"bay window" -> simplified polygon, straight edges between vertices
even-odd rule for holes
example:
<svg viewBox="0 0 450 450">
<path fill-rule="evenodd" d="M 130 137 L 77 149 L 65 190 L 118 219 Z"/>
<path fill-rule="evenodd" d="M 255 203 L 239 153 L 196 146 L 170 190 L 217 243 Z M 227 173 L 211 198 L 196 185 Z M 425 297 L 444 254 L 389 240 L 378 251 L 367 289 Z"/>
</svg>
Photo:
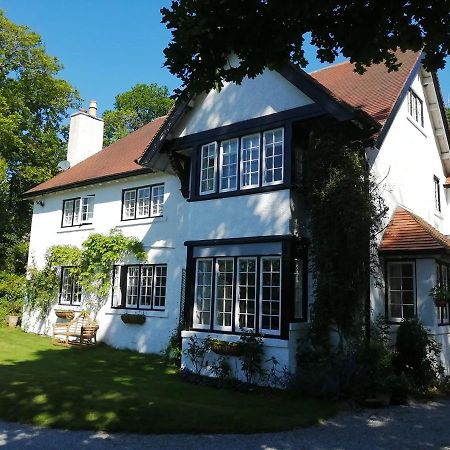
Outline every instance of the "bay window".
<svg viewBox="0 0 450 450">
<path fill-rule="evenodd" d="M 164 196 L 164 184 L 159 184 L 157 185 L 152 185 L 123 190 L 122 199 L 122 221 L 162 216 L 163 212 Z"/>
</svg>

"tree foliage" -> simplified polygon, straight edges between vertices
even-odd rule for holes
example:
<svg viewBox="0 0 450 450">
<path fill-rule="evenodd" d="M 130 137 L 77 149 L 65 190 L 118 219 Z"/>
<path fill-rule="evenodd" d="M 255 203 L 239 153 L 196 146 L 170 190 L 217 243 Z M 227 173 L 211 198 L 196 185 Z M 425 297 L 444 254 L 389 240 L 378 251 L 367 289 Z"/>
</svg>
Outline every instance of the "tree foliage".
<svg viewBox="0 0 450 450">
<path fill-rule="evenodd" d="M 67 109 L 78 105 L 78 93 L 65 81 L 56 77 L 61 68 L 56 58 L 49 56 L 46 52 L 40 37 L 26 27 L 17 25 L 8 20 L 0 9 L 0 205 L 2 212 L 0 219 L 0 269 L 24 271 L 27 235 L 30 226 L 31 212 L 30 202 L 22 200 L 22 195 L 26 190 L 56 174 L 58 161 L 64 158 L 64 143 L 60 135 L 62 118 L 66 117 Z"/>
<path fill-rule="evenodd" d="M 121 138 L 158 117 L 165 115 L 173 105 L 173 100 L 169 98 L 169 89 L 165 86 L 159 86 L 155 83 L 147 84 L 137 84 L 128 91 L 117 95 L 115 99 L 114 109 L 105 111 L 103 118 L 105 122 L 104 145 L 109 145 L 113 142 Z"/>
<path fill-rule="evenodd" d="M 444 67 L 444 57 L 449 54 L 450 38 L 450 5 L 446 0 L 400 1 L 378 0 L 353 1 L 307 0 L 173 0 L 170 8 L 162 8 L 163 22 L 172 32 L 172 41 L 165 50 L 166 60 L 165 64 L 171 72 L 196 91 L 207 90 L 226 81 L 240 82 L 244 76 L 255 77 L 266 67 L 277 68 L 291 61 L 303 67 L 307 64 L 304 47 L 307 36 L 317 49 L 317 57 L 323 62 L 333 62 L 340 52 L 356 64 L 358 70 L 362 71 L 364 66 L 384 61 L 393 70 L 396 66 L 395 49 L 425 50 L 424 66 L 431 70 Z M 239 67 L 230 67 L 227 60 L 231 54 L 236 54 L 241 61 Z"/>
</svg>

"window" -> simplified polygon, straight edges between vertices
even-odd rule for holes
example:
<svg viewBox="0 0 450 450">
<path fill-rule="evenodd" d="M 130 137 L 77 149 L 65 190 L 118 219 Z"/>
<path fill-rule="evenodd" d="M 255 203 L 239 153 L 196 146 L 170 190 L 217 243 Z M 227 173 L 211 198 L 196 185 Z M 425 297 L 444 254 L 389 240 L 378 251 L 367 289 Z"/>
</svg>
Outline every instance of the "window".
<svg viewBox="0 0 450 450">
<path fill-rule="evenodd" d="M 81 301 L 82 292 L 81 287 L 75 278 L 70 273 L 71 267 L 61 267 L 61 284 L 60 293 L 59 304 L 68 305 L 80 305 Z"/>
<path fill-rule="evenodd" d="M 416 294 L 415 287 L 415 264 L 412 262 L 389 262 L 387 267 L 388 273 L 388 315 L 390 319 L 405 319 L 412 318 L 416 315 L 415 298 Z"/>
<path fill-rule="evenodd" d="M 440 189 L 440 185 L 439 178 L 438 179 L 435 175 L 433 180 L 434 184 L 434 196 L 435 208 L 437 211 L 441 211 Z"/>
<path fill-rule="evenodd" d="M 449 284 L 450 276 L 450 266 L 443 264 L 439 263 L 436 265 L 437 273 L 437 283 L 443 287 L 443 288 L 448 290 L 450 288 Z M 450 324 L 450 315 L 449 306 L 448 304 L 442 307 L 436 306 L 438 313 L 438 321 L 440 325 L 446 324 Z"/>
<path fill-rule="evenodd" d="M 258 331 L 264 334 L 270 334 L 279 335 L 281 328 L 281 260 L 280 256 L 231 257 L 199 258 L 196 261 L 196 277 L 193 319 L 194 327 L 219 331 L 248 330 Z"/>
<path fill-rule="evenodd" d="M 408 93 L 408 112 L 410 117 L 417 123 L 422 127 L 424 126 L 423 113 L 423 102 L 414 91 L 410 89 Z"/>
<path fill-rule="evenodd" d="M 122 220 L 131 220 L 145 218 L 162 216 L 163 212 L 164 196 L 164 184 L 147 186 L 124 190 L 122 198 Z"/>
<path fill-rule="evenodd" d="M 284 128 L 279 128 L 274 130 L 267 131 L 237 138 L 225 140 L 220 143 L 213 142 L 202 146 L 200 154 L 200 178 L 198 191 L 200 195 L 235 191 L 239 188 L 244 189 L 255 188 L 284 183 Z M 263 167 L 261 176 L 261 162 Z"/>
<path fill-rule="evenodd" d="M 153 265 L 140 265 L 115 266 L 113 272 L 113 280 L 112 307 L 119 308 L 161 310 L 165 310 L 167 271 L 167 267 L 165 264 Z"/>
<path fill-rule="evenodd" d="M 94 195 L 88 195 L 90 196 L 79 197 L 63 201 L 63 206 L 62 227 L 70 227 L 79 225 L 88 224 L 92 223 L 93 218 L 94 202 Z"/>
</svg>

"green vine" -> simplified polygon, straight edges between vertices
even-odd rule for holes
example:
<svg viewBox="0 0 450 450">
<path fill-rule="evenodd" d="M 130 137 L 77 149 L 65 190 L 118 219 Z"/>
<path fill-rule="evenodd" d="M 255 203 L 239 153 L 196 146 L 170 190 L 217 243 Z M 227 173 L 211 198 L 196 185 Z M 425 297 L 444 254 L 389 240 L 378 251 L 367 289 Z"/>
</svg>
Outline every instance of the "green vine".
<svg viewBox="0 0 450 450">
<path fill-rule="evenodd" d="M 44 267 L 40 269 L 32 266 L 29 270 L 29 277 L 27 285 L 28 303 L 31 308 L 38 309 L 45 315 L 58 293 L 60 281 L 60 266 L 71 266 L 70 275 L 76 277 L 84 293 L 89 294 L 91 299 L 98 304 L 109 292 L 111 288 L 111 274 L 112 266 L 125 258 L 128 254 L 132 254 L 140 261 L 144 261 L 147 256 L 142 244 L 138 239 L 131 237 L 125 237 L 118 229 L 112 229 L 107 235 L 96 233 L 90 235 L 83 243 L 81 249 L 68 245 L 59 245 L 50 247 L 46 254 Z M 91 307 L 96 306 L 91 303 Z"/>
<path fill-rule="evenodd" d="M 313 125 L 305 152 L 304 169 L 304 189 L 308 208 L 310 212 L 309 232 L 311 237 L 312 263 L 315 280 L 315 301 L 312 320 L 312 339 L 314 344 L 325 350 L 330 350 L 330 330 L 338 332 L 340 349 L 346 341 L 362 340 L 369 279 L 377 264 L 374 248 L 376 235 L 382 229 L 382 220 L 386 212 L 384 203 L 378 192 L 377 186 L 369 173 L 365 159 L 365 145 L 355 134 L 354 128 L 328 122 L 321 122 Z M 350 142 L 352 136 L 356 139 Z"/>
</svg>

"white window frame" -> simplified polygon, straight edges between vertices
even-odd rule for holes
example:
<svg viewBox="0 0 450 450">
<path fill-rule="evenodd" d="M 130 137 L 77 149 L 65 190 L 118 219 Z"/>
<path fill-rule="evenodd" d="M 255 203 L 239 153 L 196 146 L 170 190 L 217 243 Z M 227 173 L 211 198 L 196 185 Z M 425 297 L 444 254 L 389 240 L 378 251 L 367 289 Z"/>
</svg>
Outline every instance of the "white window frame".
<svg viewBox="0 0 450 450">
<path fill-rule="evenodd" d="M 164 183 L 159 183 L 161 184 L 147 185 L 124 189 L 122 191 L 122 204 L 121 221 L 128 221 L 152 218 L 157 217 L 162 217 L 165 202 Z M 139 202 L 140 198 L 146 199 L 146 201 L 143 205 L 143 211 L 148 211 L 148 214 L 139 213 Z M 139 196 L 140 192 L 149 190 L 149 195 L 144 197 Z M 156 202 L 155 197 L 161 197 L 161 201 Z M 158 213 L 154 215 L 153 210 L 157 208 Z"/>
<path fill-rule="evenodd" d="M 126 308 L 137 309 L 139 305 L 140 289 L 140 269 L 139 265 L 130 265 L 126 267 L 127 272 L 126 273 L 126 277 L 125 300 L 125 304 Z M 133 274 L 133 278 L 138 280 L 135 286 L 131 286 L 130 281 L 131 276 L 130 275 L 130 269 L 137 270 L 137 276 Z M 129 297 L 135 297 L 137 303 L 129 303 Z M 131 295 L 130 295 L 129 290 L 130 292 L 132 287 L 136 287 L 136 293 Z"/>
<path fill-rule="evenodd" d="M 164 205 L 165 201 L 165 195 L 164 184 L 161 184 L 152 186 L 151 192 L 150 215 L 152 217 L 159 217 L 163 216 Z M 161 197 L 161 201 L 157 200 Z"/>
<path fill-rule="evenodd" d="M 95 195 L 92 194 L 63 200 L 62 219 L 61 227 L 64 228 L 92 224 L 94 215 Z M 66 215 L 67 205 L 71 205 L 69 213 Z"/>
<path fill-rule="evenodd" d="M 400 304 L 402 313 L 401 317 L 393 317 L 391 313 L 391 286 L 390 267 L 396 265 L 401 266 L 407 264 L 412 265 L 413 293 L 413 306 L 414 310 L 413 317 L 417 317 L 417 301 L 416 294 L 417 296 L 416 287 L 416 269 L 414 261 L 388 261 L 387 264 L 387 301 L 388 317 L 389 321 L 395 322 L 399 322 L 403 320 L 404 316 L 403 307 L 404 307 L 403 296 L 401 295 L 401 302 Z M 403 292 L 403 287 L 400 290 L 401 294 Z"/>
<path fill-rule="evenodd" d="M 135 207 L 134 205 L 135 217 L 136 219 L 147 218 L 151 216 L 151 202 L 152 190 L 151 186 L 145 186 L 136 189 L 135 192 Z M 146 191 L 148 191 L 148 195 L 143 195 L 141 194 Z M 129 190 L 125 192 L 130 192 Z M 142 209 L 142 212 L 139 210 Z M 144 212 L 147 211 L 147 213 Z"/>
<path fill-rule="evenodd" d="M 153 284 L 152 305 L 153 310 L 165 310 L 166 303 L 167 299 L 167 265 L 155 264 L 157 265 L 153 265 Z M 158 289 L 164 289 L 164 296 L 160 295 L 157 297 L 160 299 L 164 298 L 164 305 L 159 305 L 161 304 L 156 305 L 156 297 L 157 299 L 156 290 Z M 164 271 L 164 274 L 158 274 L 158 270 Z M 160 280 L 164 280 L 164 283 L 160 283 Z"/>
<path fill-rule="evenodd" d="M 200 195 L 210 194 L 216 192 L 217 179 L 217 142 L 212 142 L 201 146 L 200 159 L 200 178 L 199 191 Z M 202 190 L 203 172 L 205 170 L 203 153 L 205 149 L 209 149 L 210 146 L 214 146 L 214 174 L 212 179 L 213 181 L 213 185 L 212 189 L 206 190 Z"/>
<path fill-rule="evenodd" d="M 199 258 L 196 260 L 195 273 L 195 285 L 194 296 L 193 319 L 193 324 L 194 328 L 201 329 L 210 329 L 211 327 L 213 317 L 212 316 L 213 290 L 214 292 L 214 262 L 213 258 Z M 207 324 L 201 324 L 196 321 L 197 313 L 198 312 L 197 305 L 198 278 L 198 268 L 199 262 L 203 262 L 205 261 L 209 261 L 211 265 L 211 280 L 210 284 L 209 323 Z M 200 312 L 204 312 L 203 310 Z"/>
<path fill-rule="evenodd" d="M 259 187 L 260 183 L 261 176 L 260 169 L 262 152 L 261 151 L 261 133 L 253 133 L 255 134 L 247 135 L 242 137 L 240 143 L 240 189 L 244 190 L 247 189 L 253 189 Z M 251 173 L 257 173 L 257 180 L 256 184 L 244 185 L 244 162 L 250 163 L 251 165 L 252 159 L 244 161 L 243 155 L 245 150 L 251 150 L 257 147 L 252 147 L 244 149 L 243 145 L 244 139 L 249 139 L 257 137 L 258 141 L 258 147 L 257 172 L 249 172 L 251 180 Z"/>
<path fill-rule="evenodd" d="M 235 274 L 234 257 L 219 257 L 216 258 L 214 270 L 215 270 L 215 276 L 214 299 L 214 309 L 213 326 L 213 330 L 222 331 L 232 331 L 234 318 L 233 311 L 233 306 L 235 299 L 234 291 L 235 281 Z M 231 289 L 231 311 L 229 312 L 222 311 L 222 314 L 226 314 L 230 316 L 230 326 L 217 324 L 217 315 L 218 307 L 217 309 L 218 298 L 219 276 L 221 272 L 219 272 L 219 261 L 231 261 L 233 268 L 231 274 L 232 274 Z M 225 301 L 225 299 L 222 300 Z"/>
<path fill-rule="evenodd" d="M 113 283 L 112 302 L 112 306 L 118 308 L 122 306 L 122 302 L 121 279 L 121 272 L 122 266 L 117 265 L 113 267 Z"/>
<path fill-rule="evenodd" d="M 239 182 L 239 138 L 233 138 L 221 141 L 219 151 L 219 192 L 230 192 L 238 190 Z M 235 144 L 235 153 L 236 159 L 234 176 L 236 180 L 235 187 L 230 187 L 222 188 L 222 183 L 224 163 L 224 144 L 228 144 L 230 149 L 233 144 Z M 226 177 L 229 185 L 230 178 L 234 175 L 229 175 Z M 228 167 L 232 166 L 229 163 Z"/>
<path fill-rule="evenodd" d="M 63 266 L 61 269 L 61 286 L 60 291 L 59 300 L 58 304 L 63 305 L 68 305 L 77 306 L 81 305 L 82 301 L 82 290 L 79 284 L 69 272 L 72 267 Z M 65 300 L 68 294 L 70 295 L 70 301 Z M 79 300 L 75 301 L 74 298 L 79 298 Z"/>
<path fill-rule="evenodd" d="M 422 99 L 413 89 L 409 89 L 407 97 L 407 108 L 409 117 L 418 125 L 422 128 L 424 127 L 424 103 Z"/>
<path fill-rule="evenodd" d="M 263 133 L 262 158 L 262 171 L 261 175 L 262 179 L 262 186 L 270 186 L 274 185 L 283 184 L 284 180 L 285 162 L 284 154 L 285 150 L 284 133 L 284 127 L 273 129 L 262 132 Z M 282 176 L 281 180 L 274 181 L 268 182 L 265 181 L 266 167 L 266 134 L 270 133 L 274 133 L 280 130 L 282 134 L 281 141 L 282 148 L 281 153 L 281 170 Z M 269 170 L 275 170 L 273 168 Z"/>
<path fill-rule="evenodd" d="M 239 257 L 236 259 L 237 263 L 237 266 L 235 271 L 236 275 L 236 282 L 235 305 L 235 318 L 234 316 L 235 329 L 239 329 L 245 331 L 254 331 L 257 325 L 258 317 L 257 313 L 259 300 L 258 297 L 258 277 L 259 275 L 258 258 L 254 256 L 250 256 L 246 257 Z M 255 296 L 254 301 L 255 305 L 254 316 L 254 327 L 241 327 L 239 322 L 240 314 L 240 273 L 240 260 L 253 260 L 255 264 Z M 244 299 L 248 303 L 248 299 Z M 246 316 L 249 314 L 245 312 Z"/>
<path fill-rule="evenodd" d="M 260 267 L 259 274 L 260 278 L 259 307 L 259 329 L 262 334 L 267 335 L 274 335 L 279 336 L 281 333 L 281 325 L 282 291 L 282 260 L 281 256 L 264 256 L 260 258 Z M 280 297 L 278 301 L 279 305 L 278 322 L 278 329 L 269 329 L 263 328 L 262 324 L 263 300 L 263 276 L 264 260 L 272 260 L 274 259 L 278 259 L 280 264 L 280 283 L 279 285 Z"/>
</svg>

